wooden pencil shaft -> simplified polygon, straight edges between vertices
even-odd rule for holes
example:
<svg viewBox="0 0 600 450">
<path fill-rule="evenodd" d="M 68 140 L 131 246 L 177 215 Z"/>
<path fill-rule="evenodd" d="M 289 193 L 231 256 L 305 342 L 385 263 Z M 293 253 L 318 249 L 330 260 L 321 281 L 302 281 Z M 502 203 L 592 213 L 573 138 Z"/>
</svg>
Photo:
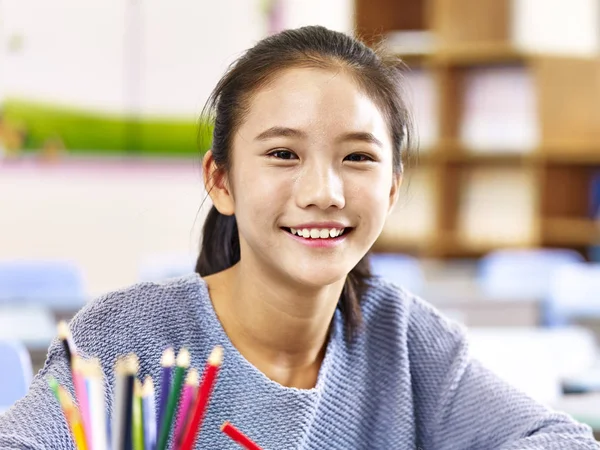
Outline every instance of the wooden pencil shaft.
<svg viewBox="0 0 600 450">
<path fill-rule="evenodd" d="M 65 351 L 68 363 L 71 370 L 73 369 L 73 356 L 68 342 L 66 339 L 62 339 L 64 340 L 61 340 L 64 350 Z"/>
<path fill-rule="evenodd" d="M 87 450 L 86 440 L 80 415 L 72 400 L 70 395 L 63 386 L 58 386 L 58 392 L 59 398 L 68 424 L 72 434 L 77 450 Z"/>
<path fill-rule="evenodd" d="M 143 417 L 142 403 L 141 392 L 141 386 L 139 386 L 139 381 L 135 380 L 134 396 L 132 409 L 133 445 L 133 450 L 144 450 L 144 440 Z"/>
<path fill-rule="evenodd" d="M 91 431 L 91 440 L 92 444 L 91 448 L 94 450 L 108 450 L 107 434 L 106 411 L 106 407 L 104 393 L 104 388 L 102 378 L 96 377 L 90 377 L 88 386 L 89 388 L 89 399 Z"/>
<path fill-rule="evenodd" d="M 233 440 L 247 450 L 260 450 L 262 449 L 247 436 L 230 423 L 226 422 L 221 428 L 222 431 Z"/>
<path fill-rule="evenodd" d="M 150 391 L 149 388 L 142 399 L 144 426 L 144 438 L 145 450 L 154 450 L 156 445 L 156 417 L 155 406 L 154 391 L 153 387 Z"/>
<path fill-rule="evenodd" d="M 122 450 L 132 450 L 133 445 L 132 438 L 132 420 L 133 398 L 135 375 L 128 374 L 126 377 L 125 390 L 125 395 L 123 423 L 124 431 L 123 436 L 123 440 L 120 444 Z"/>
<path fill-rule="evenodd" d="M 163 419 L 161 426 L 161 432 L 158 438 L 157 450 L 166 450 L 168 440 L 172 426 L 176 408 L 178 404 L 186 368 L 179 366 L 175 370 L 175 374 L 171 390 L 168 399 L 167 407 Z"/>
<path fill-rule="evenodd" d="M 168 366 L 162 368 L 161 386 L 158 415 L 157 426 L 157 436 L 161 436 L 160 435 L 162 428 L 162 424 L 163 420 L 167 407 L 168 399 L 171 387 L 172 366 Z"/>
<path fill-rule="evenodd" d="M 115 370 L 116 374 L 115 385 L 114 404 L 113 411 L 111 437 L 112 444 L 111 446 L 112 450 L 122 450 L 122 443 L 124 440 L 124 419 L 123 415 L 125 414 L 126 376 L 122 368 L 123 360 L 117 362 Z"/>
<path fill-rule="evenodd" d="M 186 426 L 189 421 L 191 410 L 196 394 L 197 387 L 193 384 L 185 383 L 181 397 L 180 407 L 176 419 L 176 424 L 174 436 L 174 441 L 178 447 L 181 444 Z"/>
<path fill-rule="evenodd" d="M 180 450 L 192 450 L 195 441 L 197 436 L 200 432 L 201 425 L 205 415 L 207 406 L 213 389 L 219 367 L 212 364 L 208 364 L 205 371 L 203 378 L 199 388 L 198 393 L 194 407 L 192 416 L 186 429 Z"/>
<path fill-rule="evenodd" d="M 81 416 L 84 436 L 88 447 L 91 448 L 91 427 L 90 420 L 89 395 L 84 377 L 85 367 L 84 361 L 78 356 L 74 354 L 73 359 L 73 369 L 72 374 L 76 397 L 77 402 Z"/>
</svg>

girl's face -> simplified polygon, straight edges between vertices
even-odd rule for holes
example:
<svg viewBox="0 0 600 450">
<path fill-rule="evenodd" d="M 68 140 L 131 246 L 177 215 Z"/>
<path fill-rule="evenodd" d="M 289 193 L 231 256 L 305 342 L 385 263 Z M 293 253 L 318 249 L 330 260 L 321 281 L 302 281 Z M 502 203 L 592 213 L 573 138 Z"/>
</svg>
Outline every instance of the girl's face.
<svg viewBox="0 0 600 450">
<path fill-rule="evenodd" d="M 343 279 L 370 248 L 382 230 L 386 217 L 396 200 L 400 179 L 393 174 L 392 149 L 388 126 L 378 107 L 362 92 L 348 75 L 325 70 L 300 68 L 287 70 L 278 74 L 270 84 L 257 92 L 252 98 L 247 116 L 234 137 L 232 152 L 232 166 L 225 183 L 230 187 L 212 197 L 218 210 L 235 213 L 239 230 L 242 261 L 252 264 L 265 273 L 311 287 L 324 286 Z"/>
</svg>

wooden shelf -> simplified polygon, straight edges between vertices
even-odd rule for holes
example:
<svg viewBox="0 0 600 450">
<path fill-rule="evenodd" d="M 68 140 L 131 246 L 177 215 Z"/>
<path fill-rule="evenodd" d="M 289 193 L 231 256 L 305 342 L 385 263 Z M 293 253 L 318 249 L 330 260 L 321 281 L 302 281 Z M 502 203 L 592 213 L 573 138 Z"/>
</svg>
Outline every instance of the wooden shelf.
<svg viewBox="0 0 600 450">
<path fill-rule="evenodd" d="M 435 243 L 435 239 L 427 240 L 419 239 L 421 240 L 391 240 L 384 237 L 380 237 L 373 246 L 372 250 L 376 252 L 385 253 L 402 253 L 424 255 L 428 255 L 433 254 L 437 257 L 437 252 Z"/>
<path fill-rule="evenodd" d="M 566 145 L 559 147 L 554 147 L 545 149 L 540 152 L 541 158 L 549 163 L 556 163 L 580 165 L 600 165 L 600 147 L 596 148 L 583 147 L 581 146 Z"/>
<path fill-rule="evenodd" d="M 549 245 L 572 246 L 584 246 L 598 244 L 600 241 L 600 223 L 594 221 L 590 219 L 570 218 L 549 218 L 543 220 L 543 241 Z"/>
<path fill-rule="evenodd" d="M 432 52 L 420 51 L 422 52 L 393 52 L 397 57 L 409 65 L 448 66 L 464 66 L 487 65 L 510 64 L 522 64 L 536 57 L 538 55 L 521 51 L 503 43 L 480 43 L 473 45 L 463 45 L 438 49 Z"/>
<path fill-rule="evenodd" d="M 434 184 L 426 200 L 434 212 L 433 237 L 419 242 L 404 239 L 401 232 L 391 234 L 397 242 L 380 239 L 376 245 L 377 250 L 413 253 L 443 257 L 476 257 L 506 246 L 507 242 L 486 240 L 486 234 L 508 239 L 512 237 L 492 230 L 494 213 L 513 224 L 515 239 L 523 226 L 511 220 L 498 209 L 515 203 L 514 215 L 518 214 L 529 231 L 531 242 L 521 243 L 521 247 L 546 246 L 571 248 L 580 251 L 600 242 L 600 226 L 588 219 L 593 181 L 600 172 L 600 64 L 599 58 L 544 54 L 524 49 L 535 49 L 535 39 L 514 38 L 514 9 L 511 0 L 355 0 L 356 26 L 375 40 L 399 31 L 424 32 L 421 42 L 408 33 L 404 42 L 414 45 L 415 52 L 403 52 L 401 48 L 390 49 L 410 67 L 415 67 L 414 79 L 407 76 L 409 88 L 424 89 L 411 93 L 418 129 L 425 130 L 426 142 L 438 139 L 431 147 L 413 153 L 406 164 L 408 169 L 431 171 Z M 487 144 L 486 140 L 498 142 L 497 150 L 470 150 L 463 142 Z M 465 241 L 463 232 L 476 237 L 483 234 L 481 243 Z M 465 228 L 475 229 L 487 219 L 477 236 Z M 520 143 L 532 145 L 536 148 L 513 149 Z M 465 210 L 469 213 L 469 224 L 465 226 Z M 496 193 L 503 203 L 493 201 Z M 402 42 L 404 36 L 396 36 L 396 42 Z"/>
<path fill-rule="evenodd" d="M 430 165 L 451 163 L 470 164 L 484 164 L 492 166 L 497 165 L 517 165 L 539 161 L 541 158 L 537 152 L 529 152 L 525 153 L 494 151 L 494 152 L 487 151 L 475 152 L 456 146 L 441 145 L 423 152 L 420 151 L 412 157 L 412 161 L 418 165 Z"/>
<path fill-rule="evenodd" d="M 533 56 L 518 50 L 507 44 L 503 43 L 478 43 L 459 45 L 439 49 L 436 53 L 431 54 L 430 58 L 433 63 L 458 66 L 507 64 L 518 63 L 524 63 L 529 57 Z"/>
</svg>

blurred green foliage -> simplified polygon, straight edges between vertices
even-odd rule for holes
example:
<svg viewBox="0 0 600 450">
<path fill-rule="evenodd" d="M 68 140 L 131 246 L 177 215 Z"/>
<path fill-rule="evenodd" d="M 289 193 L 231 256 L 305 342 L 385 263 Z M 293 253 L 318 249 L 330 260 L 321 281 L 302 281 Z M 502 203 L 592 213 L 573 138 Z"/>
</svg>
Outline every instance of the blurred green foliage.
<svg viewBox="0 0 600 450">
<path fill-rule="evenodd" d="M 159 118 L 136 118 L 68 108 L 45 104 L 34 103 L 17 100 L 7 100 L 0 107 L 0 111 L 6 122 L 26 132 L 25 150 L 36 150 L 42 148 L 46 140 L 60 138 L 70 153 L 111 154 L 124 154 L 150 156 L 196 156 L 210 148 L 212 136 L 212 127 L 208 122 L 189 119 Z"/>
</svg>

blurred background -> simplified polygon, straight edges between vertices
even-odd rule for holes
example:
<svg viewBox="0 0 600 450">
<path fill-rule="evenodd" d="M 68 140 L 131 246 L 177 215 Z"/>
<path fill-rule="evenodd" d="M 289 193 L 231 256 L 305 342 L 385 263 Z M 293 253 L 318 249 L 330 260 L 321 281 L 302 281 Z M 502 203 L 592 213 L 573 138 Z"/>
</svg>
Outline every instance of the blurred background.
<svg viewBox="0 0 600 450">
<path fill-rule="evenodd" d="M 501 376 L 540 401 L 600 429 L 600 107 L 600 2 L 596 0 L 241 0 L 163 2 L 156 0 L 79 1 L 0 0 L 0 364 L 3 368 L 0 411 L 18 399 L 43 361 L 58 320 L 67 319 L 95 296 L 144 280 L 159 280 L 193 271 L 203 220 L 208 209 L 200 173 L 200 157 L 210 144 L 210 127 L 198 120 L 204 102 L 229 63 L 261 38 L 287 28 L 316 24 L 358 35 L 371 44 L 382 43 L 407 63 L 404 88 L 415 119 L 418 148 L 408 158 L 403 194 L 374 249 L 373 270 L 407 287 L 467 327 L 473 354 Z"/>
</svg>

